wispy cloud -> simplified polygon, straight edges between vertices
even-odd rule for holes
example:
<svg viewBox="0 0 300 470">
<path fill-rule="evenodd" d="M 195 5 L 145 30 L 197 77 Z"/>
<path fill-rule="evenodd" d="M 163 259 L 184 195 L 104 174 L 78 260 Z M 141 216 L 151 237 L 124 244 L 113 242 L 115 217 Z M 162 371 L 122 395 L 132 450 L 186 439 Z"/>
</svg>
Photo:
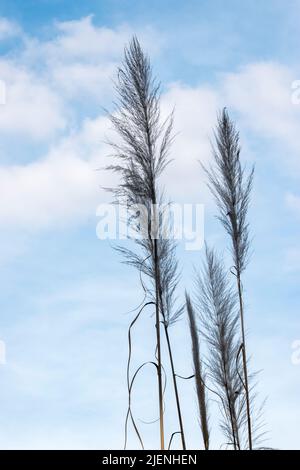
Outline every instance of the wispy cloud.
<svg viewBox="0 0 300 470">
<path fill-rule="evenodd" d="M 0 41 L 3 40 L 11 38 L 22 34 L 22 30 L 18 24 L 3 17 L 0 17 Z"/>
</svg>

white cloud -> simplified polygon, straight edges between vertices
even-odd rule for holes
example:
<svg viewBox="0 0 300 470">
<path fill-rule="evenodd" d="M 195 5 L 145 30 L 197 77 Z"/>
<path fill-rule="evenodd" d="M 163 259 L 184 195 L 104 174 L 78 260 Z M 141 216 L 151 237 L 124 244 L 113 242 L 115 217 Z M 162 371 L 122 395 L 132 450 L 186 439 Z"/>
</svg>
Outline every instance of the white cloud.
<svg viewBox="0 0 300 470">
<path fill-rule="evenodd" d="M 44 158 L 25 165 L 19 165 L 0 167 L 0 197 L 7 202 L 0 207 L 0 225 L 33 230 L 46 229 L 85 221 L 94 216 L 98 203 L 107 199 L 100 187 L 109 186 L 114 182 L 116 177 L 104 171 L 95 171 L 107 165 L 106 156 L 110 151 L 103 143 L 111 131 L 108 119 L 101 116 L 97 118 L 84 120 L 78 131 L 72 132 L 58 141 Z M 175 159 L 170 165 L 166 174 L 168 185 L 168 192 L 174 200 L 178 200 L 203 202 L 206 192 L 205 185 L 199 186 L 201 170 L 198 160 L 207 161 L 210 155 L 210 145 L 209 138 L 215 118 L 217 96 L 210 88 L 200 87 L 196 89 L 173 83 L 162 98 L 163 115 L 167 115 L 175 105 L 176 115 L 174 133 L 178 132 L 170 156 Z"/>
<path fill-rule="evenodd" d="M 300 149 L 299 138 L 298 139 L 299 130 L 300 106 L 297 106 L 292 103 L 292 82 L 297 78 L 294 71 L 278 63 L 264 62 L 247 65 L 239 71 L 235 73 L 228 74 L 224 76 L 224 96 L 227 103 L 240 113 L 244 124 L 252 129 L 259 135 L 266 139 L 274 139 L 283 143 L 293 150 Z"/>
<path fill-rule="evenodd" d="M 58 155 L 39 162 L 32 163 L 26 166 L 14 166 L 0 169 L 0 177 L 1 187 L 0 192 L 1 198 L 7 202 L 1 205 L 0 214 L 1 225 L 19 226 L 29 228 L 45 227 L 68 222 L 72 218 L 86 217 L 89 212 L 89 203 L 93 198 L 94 180 L 92 170 L 87 163 L 75 157 L 63 155 L 61 159 Z"/>
<path fill-rule="evenodd" d="M 112 80 L 122 57 L 124 47 L 134 32 L 126 25 L 113 29 L 95 26 L 92 20 L 92 15 L 79 20 L 62 22 L 56 22 L 51 40 L 42 40 L 38 38 L 22 34 L 23 43 L 21 48 L 15 50 L 0 61 L 0 79 L 6 84 L 6 104 L 0 108 L 0 132 L 29 137 L 34 139 L 45 140 L 53 137 L 55 133 L 65 129 L 67 123 L 74 115 L 78 101 L 83 104 L 86 100 L 91 105 L 100 107 L 108 103 L 113 88 Z M 145 27 L 139 34 L 142 42 L 148 50 L 154 53 L 159 49 L 160 41 L 159 35 L 150 28 Z M 6 20 L 0 20 L 0 36 L 2 27 L 3 31 L 11 32 L 18 27 Z"/>
<path fill-rule="evenodd" d="M 186 202 L 189 202 L 195 199 L 200 202 L 206 193 L 206 188 L 200 185 L 202 171 L 199 162 L 207 163 L 211 155 L 211 148 L 210 141 L 212 134 L 212 129 L 215 123 L 216 117 L 218 96 L 216 91 L 209 87 L 203 86 L 191 87 L 178 83 L 173 83 L 162 97 L 162 110 L 164 116 L 168 115 L 175 106 L 174 127 L 174 131 L 175 139 L 169 156 L 174 159 L 166 170 L 166 177 L 168 184 L 168 192 Z"/>
<path fill-rule="evenodd" d="M 106 174 L 104 182 L 103 172 L 96 172 L 98 168 L 105 166 L 103 159 L 103 142 L 108 127 L 106 118 L 101 117 L 83 120 L 80 115 L 78 125 L 74 125 L 73 117 L 76 112 L 76 98 L 83 99 L 88 96 L 101 100 L 112 87 L 110 79 L 116 68 L 115 58 L 121 55 L 125 43 L 132 34 L 127 26 L 115 29 L 100 28 L 93 25 L 91 16 L 78 21 L 57 23 L 54 38 L 44 42 L 36 38 L 24 37 L 24 49 L 0 60 L 0 76 L 6 83 L 6 104 L 0 108 L 0 134 L 47 141 L 51 146 L 44 157 L 30 162 L 25 165 L 19 164 L 0 166 L 0 192 L 2 200 L 7 202 L 0 207 L 0 225 L 33 229 L 43 229 L 85 220 L 95 214 L 97 204 L 103 197 L 100 192 L 100 186 L 108 185 L 112 176 Z M 144 37 L 151 33 L 145 31 Z M 71 125 L 66 123 L 71 118 Z M 72 130 L 75 126 L 80 130 Z"/>
<path fill-rule="evenodd" d="M 76 108 L 76 102 L 94 98 L 100 106 L 109 94 L 111 87 L 111 79 L 116 69 L 116 58 L 120 58 L 124 46 L 131 34 L 129 28 L 123 27 L 115 30 L 107 28 L 98 28 L 92 24 L 92 17 L 87 17 L 80 20 L 60 23 L 56 24 L 53 39 L 46 41 L 23 35 L 23 46 L 12 54 L 2 58 L 0 62 L 0 79 L 5 83 L 6 93 L 6 102 L 0 109 L 0 132 L 4 134 L 25 136 L 35 140 L 46 140 L 52 138 L 56 133 L 65 129 L 68 120 L 73 117 L 72 113 Z M 0 38 L 1 31 L 12 32 L 16 26 L 6 20 L 0 20 Z"/>
<path fill-rule="evenodd" d="M 4 167 L 0 167 L 0 199 L 6 203 L 0 205 L 0 225 L 25 228 L 31 230 L 50 228 L 86 220 L 95 215 L 96 207 L 103 197 L 100 190 L 100 184 L 104 184 L 103 174 L 95 170 L 103 166 L 103 146 L 101 139 L 105 133 L 108 121 L 104 118 L 99 118 L 93 121 L 86 121 L 79 132 L 61 140 L 49 153 L 45 158 L 25 165 L 16 165 Z"/>
<path fill-rule="evenodd" d="M 111 78 L 121 57 L 124 45 L 132 34 L 128 25 L 113 29 L 96 26 L 90 16 L 79 20 L 57 23 L 52 40 L 43 41 L 28 37 L 24 39 L 24 49 L 12 58 L 1 59 L 0 74 L 7 82 L 7 104 L 0 109 L 0 131 L 43 140 L 54 139 L 46 157 L 28 164 L 0 167 L 1 196 L 9 202 L 0 211 L 0 223 L 40 228 L 85 219 L 84 214 L 93 214 L 99 197 L 99 186 L 108 184 L 102 181 L 102 174 L 93 170 L 101 165 L 104 153 L 102 143 L 108 128 L 106 119 L 100 117 L 80 122 L 82 116 L 78 115 L 77 132 L 72 130 L 78 100 L 90 99 L 92 105 L 103 104 L 103 100 L 109 100 L 112 89 Z M 171 83 L 162 97 L 162 115 L 166 116 L 175 107 L 175 138 L 170 155 L 174 160 L 168 168 L 164 180 L 168 185 L 168 192 L 173 200 L 208 202 L 206 185 L 202 183 L 202 171 L 198 161 L 205 163 L 210 159 L 212 130 L 216 122 L 216 113 L 223 103 L 239 113 L 242 125 L 249 127 L 259 136 L 279 140 L 294 148 L 298 147 L 298 116 L 300 109 L 291 103 L 291 86 L 294 72 L 276 63 L 260 63 L 249 65 L 235 73 L 224 75 L 218 86 L 212 87 L 205 85 L 190 87 L 180 83 Z M 146 48 L 155 53 L 162 41 L 161 36 L 153 42 L 153 30 L 145 28 L 141 35 Z"/>
<path fill-rule="evenodd" d="M 56 144 L 44 159 L 26 166 L 8 167 L 2 169 L 0 174 L 5 182 L 2 186 L 3 197 L 8 201 L 6 207 L 1 209 L 0 218 L 4 223 L 41 228 L 84 219 L 85 211 L 87 216 L 93 214 L 97 204 L 102 198 L 98 189 L 100 185 L 108 186 L 108 182 L 103 180 L 103 172 L 95 172 L 95 168 L 104 167 L 103 156 L 109 151 L 104 152 L 102 143 L 109 128 L 107 120 L 102 117 L 86 120 L 79 131 L 72 133 Z M 170 157 L 174 159 L 169 166 L 163 179 L 168 187 L 168 192 L 173 200 L 206 202 L 210 201 L 206 185 L 200 183 L 203 179 L 199 160 L 203 163 L 208 162 L 211 156 L 211 144 L 212 130 L 215 124 L 222 91 L 206 86 L 189 87 L 179 83 L 172 83 L 162 97 L 162 114 L 164 118 L 175 106 L 175 118 L 174 131 L 176 137 L 172 147 Z M 246 81 L 238 74 L 225 77 L 225 89 L 233 91 L 228 95 L 230 105 L 246 116 L 246 104 L 241 98 L 241 104 L 237 98 L 246 94 L 252 75 L 256 77 L 256 65 L 253 70 L 249 65 Z M 250 110 L 248 115 L 256 124 L 256 112 L 261 111 L 262 107 L 256 109 L 253 96 L 248 103 Z M 267 115 L 271 112 L 265 102 L 266 111 L 259 118 L 268 125 Z M 19 201 L 26 201 L 27 211 L 21 211 Z M 106 173 L 105 179 L 112 177 Z M 232 95 L 235 88 L 237 95 Z M 272 99 L 268 104 L 273 106 Z M 96 85 L 97 73 L 94 77 Z M 278 120 L 282 119 L 279 112 Z M 234 85 L 240 83 L 240 88 Z M 283 99 L 279 97 L 279 104 Z"/>
<path fill-rule="evenodd" d="M 236 112 L 238 116 L 238 126 L 243 130 L 250 129 L 256 137 L 270 143 L 271 147 L 275 142 L 281 150 L 277 152 L 284 158 L 285 168 L 294 173 L 300 171 L 298 152 L 300 151 L 299 132 L 300 107 L 292 104 L 292 83 L 296 76 L 296 72 L 292 69 L 277 63 L 261 62 L 248 65 L 235 72 L 223 75 L 218 85 L 213 88 L 203 85 L 192 87 L 177 83 L 172 84 L 162 100 L 164 114 L 175 106 L 175 132 L 179 132 L 174 142 L 172 150 L 172 156 L 175 160 L 168 169 L 168 187 L 176 194 L 181 196 L 180 191 L 185 198 L 205 197 L 205 188 L 201 188 L 199 182 L 203 180 L 197 159 L 204 163 L 210 160 L 212 131 L 216 124 L 217 111 L 224 105 L 228 106 L 230 110 Z M 247 150 L 247 140 L 242 147 Z"/>
<path fill-rule="evenodd" d="M 101 26 L 96 26 L 93 22 L 93 16 L 91 15 L 78 20 L 55 23 L 54 36 L 48 41 L 40 41 L 35 38 L 28 38 L 26 42 L 26 48 L 23 53 L 23 59 L 34 67 L 38 61 L 44 68 L 44 73 L 55 88 L 59 90 L 65 97 L 76 101 L 93 97 L 98 103 L 103 105 L 112 88 L 112 80 L 122 57 L 124 46 L 128 43 L 134 32 L 128 25 L 122 25 L 113 29 Z M 152 55 L 159 51 L 161 43 L 160 35 L 149 27 L 145 27 L 140 31 L 135 31 L 143 44 Z"/>
<path fill-rule="evenodd" d="M 40 42 L 37 48 L 35 42 L 28 43 L 27 58 L 35 62 L 38 56 L 43 61 L 48 77 L 57 88 L 69 98 L 75 99 L 82 99 L 81 93 L 86 98 L 92 97 L 103 100 L 105 95 L 109 93 L 109 87 L 125 45 L 132 34 L 130 28 L 125 26 L 114 29 L 95 26 L 92 22 L 92 15 L 79 20 L 56 23 L 55 37 L 47 42 Z"/>
<path fill-rule="evenodd" d="M 75 99 L 80 101 L 84 101 L 96 98 L 100 104 L 101 100 L 106 100 L 105 93 L 109 95 L 112 87 L 111 82 L 111 78 L 114 74 L 116 69 L 116 64 L 111 63 L 105 64 L 92 64 L 72 63 L 66 65 L 62 63 L 55 66 L 52 71 L 52 78 L 56 86 L 59 86 L 68 99 Z"/>
<path fill-rule="evenodd" d="M 93 24 L 93 16 L 91 15 L 78 20 L 62 22 L 57 22 L 56 27 L 58 32 L 57 37 L 45 46 L 48 50 L 48 54 L 54 58 L 60 57 L 65 60 L 67 59 L 72 61 L 80 59 L 86 62 L 93 60 L 99 61 L 105 59 L 111 60 L 113 58 L 118 58 L 132 32 L 130 28 L 126 26 L 117 27 L 116 29 L 112 29 L 105 27 L 98 27 Z"/>
<path fill-rule="evenodd" d="M 0 133 L 17 134 L 35 139 L 44 139 L 52 136 L 55 132 L 64 128 L 66 124 L 66 117 L 63 103 L 60 97 L 44 82 L 34 73 L 25 68 L 19 64 L 14 64 L 6 60 L 0 60 L 0 76 L 6 85 L 6 95 L 5 104 L 0 107 Z"/>
<path fill-rule="evenodd" d="M 15 23 L 5 18 L 1 17 L 0 18 L 0 40 L 4 40 L 18 35 L 21 34 L 21 30 L 19 26 Z"/>
</svg>

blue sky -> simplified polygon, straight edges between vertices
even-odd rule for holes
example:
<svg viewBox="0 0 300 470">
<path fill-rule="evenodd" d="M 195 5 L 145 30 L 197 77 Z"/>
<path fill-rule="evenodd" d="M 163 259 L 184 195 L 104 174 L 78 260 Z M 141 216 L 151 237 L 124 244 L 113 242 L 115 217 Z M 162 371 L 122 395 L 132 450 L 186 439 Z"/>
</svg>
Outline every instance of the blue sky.
<svg viewBox="0 0 300 470">
<path fill-rule="evenodd" d="M 125 377 L 127 325 L 132 317 L 130 313 L 142 296 L 136 274 L 121 264 L 109 243 L 96 238 L 96 207 L 109 199 L 100 188 L 116 182 L 111 176 L 101 171 L 109 151 L 103 141 L 111 131 L 102 110 L 104 106 L 112 109 L 113 93 L 112 79 L 122 56 L 124 44 L 136 33 L 151 56 L 154 68 L 162 83 L 162 113 L 167 114 L 175 105 L 175 130 L 178 134 L 173 147 L 173 161 L 164 180 L 173 201 L 205 203 L 205 232 L 207 240 L 226 252 L 222 231 L 214 219 L 215 208 L 206 188 L 204 177 L 197 161 L 210 162 L 210 135 L 219 109 L 226 105 L 240 128 L 244 161 L 257 166 L 250 217 L 253 237 L 253 255 L 245 280 L 248 332 L 253 368 L 262 369 L 259 386 L 261 398 L 268 396 L 265 412 L 270 445 L 279 448 L 298 448 L 300 366 L 292 363 L 292 343 L 300 338 L 299 306 L 300 258 L 299 234 L 300 206 L 300 146 L 299 139 L 300 105 L 292 103 L 292 83 L 300 78 L 298 21 L 300 1 L 268 0 L 263 2 L 217 1 L 89 1 L 81 2 L 49 0 L 23 2 L 2 0 L 0 10 L 0 79 L 6 83 L 6 103 L 0 106 L 0 281 L 0 339 L 6 344 L 6 363 L 0 366 L 0 448 L 119 448 L 123 442 L 123 422 L 127 401 Z M 155 418 L 155 378 L 149 373 L 137 384 L 136 411 L 145 421 Z M 183 319 L 172 331 L 177 367 L 184 376 L 190 373 L 191 363 L 186 323 Z M 198 446 L 200 436 L 195 417 L 192 384 L 182 383 L 182 390 L 189 446 Z M 181 245 L 179 250 L 183 272 L 182 290 L 191 286 L 192 265 L 200 266 L 202 252 L 186 252 Z M 154 337 L 141 340 L 144 327 L 153 330 L 150 315 L 136 332 L 135 361 L 148 360 Z M 141 425 L 148 448 L 158 446 L 157 426 Z M 171 400 L 167 411 L 167 429 L 171 434 L 176 426 Z M 222 443 L 217 422 L 213 422 L 212 431 L 215 448 Z M 131 436 L 130 446 L 137 446 L 136 440 Z"/>
</svg>

